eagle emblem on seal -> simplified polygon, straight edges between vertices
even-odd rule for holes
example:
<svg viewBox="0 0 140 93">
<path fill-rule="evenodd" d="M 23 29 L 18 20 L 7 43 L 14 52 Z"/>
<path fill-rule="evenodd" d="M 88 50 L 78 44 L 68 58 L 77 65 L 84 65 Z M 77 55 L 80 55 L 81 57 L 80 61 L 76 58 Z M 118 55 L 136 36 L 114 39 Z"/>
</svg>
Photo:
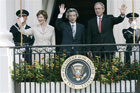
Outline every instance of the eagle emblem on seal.
<svg viewBox="0 0 140 93">
<path fill-rule="evenodd" d="M 78 81 L 82 80 L 86 77 L 87 73 L 84 73 L 85 66 L 83 64 L 77 63 L 75 64 L 74 64 L 71 66 L 72 72 L 74 76 L 72 77 L 76 79 L 76 81 Z"/>
</svg>

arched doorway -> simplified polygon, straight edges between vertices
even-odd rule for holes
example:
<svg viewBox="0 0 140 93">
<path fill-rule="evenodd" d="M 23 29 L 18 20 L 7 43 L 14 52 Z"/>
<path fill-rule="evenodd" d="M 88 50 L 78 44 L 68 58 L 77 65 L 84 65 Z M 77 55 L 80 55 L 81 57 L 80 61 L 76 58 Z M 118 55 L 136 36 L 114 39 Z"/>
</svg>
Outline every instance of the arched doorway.
<svg viewBox="0 0 140 93">
<path fill-rule="evenodd" d="M 75 8 L 77 9 L 79 14 L 79 18 L 77 19 L 77 23 L 78 22 L 85 25 L 85 27 L 87 27 L 88 19 L 89 21 L 92 17 L 96 16 L 94 10 L 94 4 L 97 2 L 103 2 L 105 4 L 105 8 L 107 4 L 107 0 L 55 0 L 54 7 L 50 21 L 50 24 L 54 26 L 55 26 L 55 22 L 58 14 L 59 12 L 59 6 L 62 2 L 63 3 L 65 4 L 67 9 L 70 8 Z M 60 44 L 61 42 L 61 37 L 62 37 L 60 32 L 56 31 L 56 38 L 57 44 Z M 106 13 L 107 9 L 106 11 L 105 9 L 105 15 Z"/>
</svg>

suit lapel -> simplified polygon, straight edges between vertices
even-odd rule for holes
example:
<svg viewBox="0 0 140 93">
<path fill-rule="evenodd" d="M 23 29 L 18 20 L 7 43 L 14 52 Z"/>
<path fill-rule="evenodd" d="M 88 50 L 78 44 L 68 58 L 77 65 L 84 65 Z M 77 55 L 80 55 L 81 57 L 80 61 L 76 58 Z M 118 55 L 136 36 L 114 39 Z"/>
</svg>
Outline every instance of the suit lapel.
<svg viewBox="0 0 140 93">
<path fill-rule="evenodd" d="M 72 35 L 72 39 L 73 38 L 71 26 L 69 22 L 67 22 L 67 25 L 68 33 L 71 37 Z"/>
<path fill-rule="evenodd" d="M 28 27 L 27 23 L 25 29 L 29 29 L 30 27 L 29 25 Z"/>
<path fill-rule="evenodd" d="M 105 26 L 105 22 L 106 24 L 105 20 L 106 16 L 104 15 L 103 15 L 102 20 L 101 24 L 102 22 L 101 27 L 101 31 L 103 32 L 105 30 L 103 30 Z"/>
<path fill-rule="evenodd" d="M 99 33 L 99 30 L 97 21 L 97 17 L 96 16 L 94 23 L 95 21 L 95 26 L 92 27 L 95 27 L 96 30 L 94 30 L 98 32 L 96 33 Z"/>
<path fill-rule="evenodd" d="M 17 28 L 18 27 L 19 30 L 19 27 L 17 23 L 15 24 Z"/>
<path fill-rule="evenodd" d="M 24 27 L 24 29 L 28 29 L 27 24 L 25 24 Z"/>
<path fill-rule="evenodd" d="M 76 23 L 76 31 L 75 38 L 80 35 L 78 35 L 80 30 L 79 28 L 79 25 L 80 24 Z"/>
</svg>

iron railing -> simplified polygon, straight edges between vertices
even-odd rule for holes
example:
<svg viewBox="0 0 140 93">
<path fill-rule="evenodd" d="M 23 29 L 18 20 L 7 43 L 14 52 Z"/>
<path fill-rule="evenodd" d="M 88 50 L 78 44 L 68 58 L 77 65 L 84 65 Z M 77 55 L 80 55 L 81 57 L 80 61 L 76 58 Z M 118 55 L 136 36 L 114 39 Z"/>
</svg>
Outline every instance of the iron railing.
<svg viewBox="0 0 140 93">
<path fill-rule="evenodd" d="M 45 46 L 29 46 L 17 47 L 13 47 L 14 52 L 14 64 L 12 72 L 12 77 L 14 81 L 14 85 L 15 93 L 106 93 L 110 93 L 114 92 L 115 93 L 120 92 L 118 93 L 125 92 L 130 92 L 130 93 L 138 91 L 140 86 L 138 86 L 139 81 L 140 77 L 140 51 L 139 49 L 140 45 L 138 44 L 132 45 L 134 44 L 105 44 L 101 45 L 95 44 L 97 45 L 89 44 L 81 44 L 77 45 L 67 45 Z M 87 88 L 79 90 L 72 89 L 63 83 L 61 76 L 61 66 L 65 60 L 66 59 L 73 55 L 83 55 L 89 57 L 93 62 L 96 69 L 96 74 L 95 79 L 94 79 L 92 84 Z M 110 46 L 116 46 L 118 50 L 112 49 L 110 48 Z"/>
</svg>

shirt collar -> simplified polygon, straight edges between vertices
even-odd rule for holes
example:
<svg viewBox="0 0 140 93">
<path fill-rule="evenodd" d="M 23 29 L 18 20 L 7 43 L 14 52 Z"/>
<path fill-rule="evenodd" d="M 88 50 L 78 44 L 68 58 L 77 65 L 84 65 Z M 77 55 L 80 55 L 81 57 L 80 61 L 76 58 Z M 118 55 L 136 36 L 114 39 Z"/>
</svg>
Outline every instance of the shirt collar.
<svg viewBox="0 0 140 93">
<path fill-rule="evenodd" d="M 74 25 L 75 27 L 76 23 L 77 22 L 74 23 L 68 22 L 71 24 L 69 25 Z"/>
<path fill-rule="evenodd" d="M 103 16 L 102 14 L 101 18 L 101 20 Z M 97 18 L 99 19 L 98 15 Z"/>
</svg>

